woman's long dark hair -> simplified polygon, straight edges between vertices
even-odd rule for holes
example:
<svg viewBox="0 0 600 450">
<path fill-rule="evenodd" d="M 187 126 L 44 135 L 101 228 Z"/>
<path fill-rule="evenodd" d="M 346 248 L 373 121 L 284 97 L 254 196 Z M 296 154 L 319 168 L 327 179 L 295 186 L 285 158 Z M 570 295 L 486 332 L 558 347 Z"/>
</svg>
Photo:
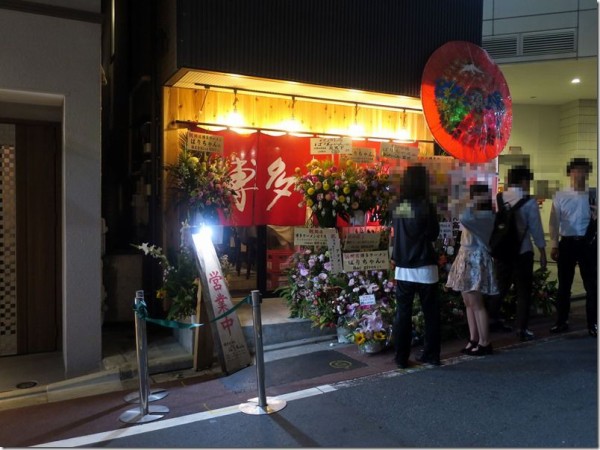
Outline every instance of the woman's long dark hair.
<svg viewBox="0 0 600 450">
<path fill-rule="evenodd" d="M 474 183 L 469 187 L 470 195 L 470 199 L 473 199 L 476 195 L 480 194 L 484 194 L 488 193 L 490 189 L 488 185 L 484 183 Z M 484 203 L 480 203 L 477 209 L 482 210 L 492 210 L 492 202 L 491 198 Z"/>
<path fill-rule="evenodd" d="M 402 199 L 409 200 L 424 200 L 428 199 L 429 189 L 429 183 L 427 171 L 425 167 L 420 165 L 408 166 L 403 176 L 402 189 L 400 195 Z"/>
</svg>

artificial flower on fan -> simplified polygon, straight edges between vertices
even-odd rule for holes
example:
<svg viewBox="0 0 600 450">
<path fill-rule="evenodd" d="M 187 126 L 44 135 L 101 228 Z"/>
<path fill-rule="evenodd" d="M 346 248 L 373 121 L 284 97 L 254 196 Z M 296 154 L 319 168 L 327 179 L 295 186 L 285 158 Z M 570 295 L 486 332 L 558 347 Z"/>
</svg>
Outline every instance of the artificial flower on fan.
<svg viewBox="0 0 600 450">
<path fill-rule="evenodd" d="M 177 163 L 165 166 L 169 176 L 170 187 L 178 194 L 180 202 L 184 204 L 190 215 L 200 213 L 204 218 L 215 222 L 219 221 L 219 210 L 226 218 L 231 215 L 232 207 L 236 193 L 231 187 L 232 183 L 230 175 L 231 168 L 229 160 L 218 153 L 204 152 L 192 152 L 187 147 L 187 133 L 183 133 L 180 137 L 180 151 L 178 155 Z"/>
</svg>

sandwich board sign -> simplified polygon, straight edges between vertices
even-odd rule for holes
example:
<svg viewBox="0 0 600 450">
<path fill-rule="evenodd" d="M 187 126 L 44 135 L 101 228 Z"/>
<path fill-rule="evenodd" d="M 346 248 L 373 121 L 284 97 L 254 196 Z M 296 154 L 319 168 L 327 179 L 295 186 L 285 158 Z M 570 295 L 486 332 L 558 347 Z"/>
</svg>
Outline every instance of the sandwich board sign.
<svg viewBox="0 0 600 450">
<path fill-rule="evenodd" d="M 207 314 L 212 326 L 213 336 L 218 345 L 219 351 L 219 357 L 222 369 L 226 373 L 231 373 L 251 365 L 252 361 L 238 316 L 235 312 L 220 318 L 216 322 L 212 322 L 215 318 L 232 309 L 233 305 L 231 298 L 214 245 L 210 237 L 200 233 L 191 235 L 200 269 L 200 279 L 204 298 L 208 303 L 207 308 Z"/>
</svg>

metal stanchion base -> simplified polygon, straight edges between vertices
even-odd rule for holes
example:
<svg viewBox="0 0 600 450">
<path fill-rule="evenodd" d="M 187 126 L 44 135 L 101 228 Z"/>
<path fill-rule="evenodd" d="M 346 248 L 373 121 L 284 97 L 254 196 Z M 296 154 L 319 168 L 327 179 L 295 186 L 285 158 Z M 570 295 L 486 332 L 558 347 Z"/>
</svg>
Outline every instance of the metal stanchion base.
<svg viewBox="0 0 600 450">
<path fill-rule="evenodd" d="M 167 396 L 168 392 L 164 389 L 151 389 L 148 398 L 149 402 L 155 401 L 163 398 Z M 123 400 L 130 403 L 139 403 L 140 399 L 139 390 L 126 395 Z"/>
<path fill-rule="evenodd" d="M 262 407 L 258 405 L 258 398 L 249 399 L 248 403 L 243 403 L 239 405 L 240 411 L 246 414 L 254 415 L 258 415 L 269 414 L 279 411 L 284 408 L 287 404 L 286 400 L 279 399 L 272 397 L 266 397 L 267 405 Z"/>
<path fill-rule="evenodd" d="M 144 423 L 154 421 L 162 418 L 165 415 L 159 413 L 168 413 L 169 409 L 168 407 L 156 405 L 148 406 L 148 414 L 143 415 L 142 408 L 136 408 L 128 410 L 121 414 L 119 418 L 122 422 L 129 423 Z"/>
</svg>

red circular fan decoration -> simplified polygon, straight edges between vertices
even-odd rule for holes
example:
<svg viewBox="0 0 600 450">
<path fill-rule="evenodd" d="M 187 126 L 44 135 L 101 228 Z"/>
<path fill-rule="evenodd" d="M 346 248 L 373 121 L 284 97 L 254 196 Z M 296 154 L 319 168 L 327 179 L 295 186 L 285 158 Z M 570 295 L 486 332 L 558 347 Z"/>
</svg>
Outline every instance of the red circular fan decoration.
<svg viewBox="0 0 600 450">
<path fill-rule="evenodd" d="M 484 49 L 472 43 L 463 41 L 451 41 L 438 48 L 430 57 L 423 72 L 421 87 L 421 95 L 424 113 L 428 125 L 435 139 L 443 149 L 458 159 L 473 163 L 486 162 L 496 157 L 505 147 L 510 135 L 512 124 L 512 101 L 506 81 L 499 68 Z"/>
</svg>

